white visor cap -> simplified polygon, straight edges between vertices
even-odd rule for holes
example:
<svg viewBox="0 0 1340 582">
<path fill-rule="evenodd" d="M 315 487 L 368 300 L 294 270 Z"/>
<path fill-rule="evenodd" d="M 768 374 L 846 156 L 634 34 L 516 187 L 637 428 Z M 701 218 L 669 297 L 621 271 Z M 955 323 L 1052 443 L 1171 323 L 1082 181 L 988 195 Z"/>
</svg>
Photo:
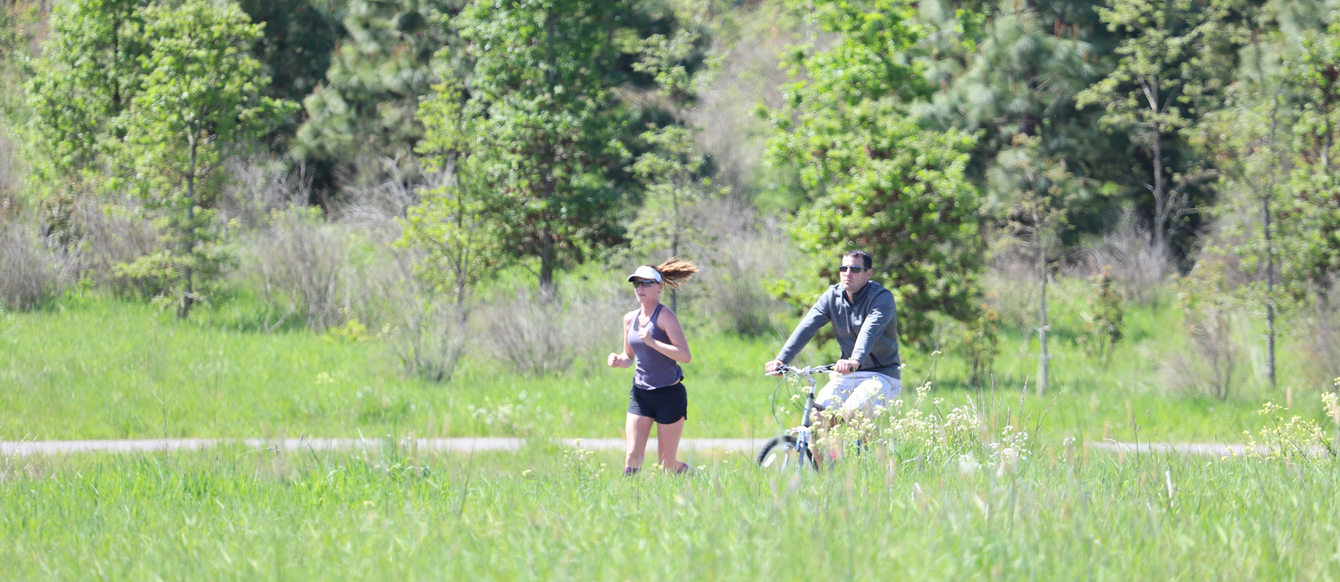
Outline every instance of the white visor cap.
<svg viewBox="0 0 1340 582">
<path fill-rule="evenodd" d="M 637 278 L 656 281 L 658 283 L 662 283 L 662 277 L 660 273 L 650 266 L 646 265 L 641 265 L 632 274 L 628 276 L 627 280 L 631 281 Z"/>
</svg>

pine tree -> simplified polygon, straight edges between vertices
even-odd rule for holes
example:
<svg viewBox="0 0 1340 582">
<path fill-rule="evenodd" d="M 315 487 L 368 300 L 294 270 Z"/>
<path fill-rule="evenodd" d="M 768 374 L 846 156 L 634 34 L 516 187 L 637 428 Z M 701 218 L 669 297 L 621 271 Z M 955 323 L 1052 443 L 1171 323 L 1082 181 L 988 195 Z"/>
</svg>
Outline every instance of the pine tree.
<svg viewBox="0 0 1340 582">
<path fill-rule="evenodd" d="M 415 117 L 420 99 L 429 94 L 437 79 L 431 62 L 438 50 L 451 44 L 446 24 L 457 3 L 453 0 L 351 0 L 342 23 L 347 35 L 339 41 L 323 82 L 303 102 L 306 118 L 295 136 L 292 152 L 295 158 L 311 163 L 318 172 L 318 186 L 333 187 L 337 175 L 352 175 L 364 171 L 367 175 L 353 177 L 368 183 L 377 183 L 387 176 L 413 181 L 420 173 L 412 153 L 416 143 L 423 137 L 423 124 Z M 389 170 L 382 165 L 389 160 L 395 166 Z"/>
</svg>

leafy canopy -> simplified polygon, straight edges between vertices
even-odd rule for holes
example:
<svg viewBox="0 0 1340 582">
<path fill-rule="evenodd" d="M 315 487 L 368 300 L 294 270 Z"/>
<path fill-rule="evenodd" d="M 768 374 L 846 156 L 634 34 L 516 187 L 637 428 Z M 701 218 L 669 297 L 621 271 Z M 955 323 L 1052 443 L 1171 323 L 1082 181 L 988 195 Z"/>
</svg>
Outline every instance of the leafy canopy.
<svg viewBox="0 0 1340 582">
<path fill-rule="evenodd" d="M 957 131 L 930 131 L 919 128 L 910 115 L 908 105 L 928 92 L 910 53 L 923 32 L 913 24 L 909 3 L 890 0 L 873 0 L 862 2 L 815 2 L 811 22 L 834 37 L 823 50 L 813 43 L 797 48 L 792 82 L 786 89 L 786 105 L 772 117 L 780 131 L 769 143 L 772 163 L 797 174 L 807 202 L 790 223 L 791 233 L 803 252 L 813 258 L 812 279 L 834 280 L 839 256 L 848 249 L 866 249 L 875 260 L 876 276 L 893 290 L 899 304 L 900 336 L 922 346 L 934 344 L 934 313 L 963 321 L 975 317 L 981 256 L 976 218 L 977 192 L 963 176 L 973 138 Z M 797 306 L 809 304 L 813 291 L 780 288 Z"/>
</svg>

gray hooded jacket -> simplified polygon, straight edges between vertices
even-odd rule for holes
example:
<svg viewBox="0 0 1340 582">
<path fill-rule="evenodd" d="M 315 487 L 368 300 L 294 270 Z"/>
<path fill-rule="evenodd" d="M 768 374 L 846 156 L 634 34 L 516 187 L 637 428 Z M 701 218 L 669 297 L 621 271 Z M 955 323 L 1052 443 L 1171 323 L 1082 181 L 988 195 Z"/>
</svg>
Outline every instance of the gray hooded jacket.
<svg viewBox="0 0 1340 582">
<path fill-rule="evenodd" d="M 892 293 L 877 282 L 869 281 L 855 295 L 854 300 L 848 301 L 843 285 L 835 284 L 825 291 L 794 330 L 776 358 L 788 364 L 826 323 L 832 322 L 835 337 L 841 349 L 842 358 L 857 359 L 860 363 L 860 370 L 880 373 L 900 380 L 900 362 L 897 335 L 897 318 L 895 301 Z"/>
</svg>

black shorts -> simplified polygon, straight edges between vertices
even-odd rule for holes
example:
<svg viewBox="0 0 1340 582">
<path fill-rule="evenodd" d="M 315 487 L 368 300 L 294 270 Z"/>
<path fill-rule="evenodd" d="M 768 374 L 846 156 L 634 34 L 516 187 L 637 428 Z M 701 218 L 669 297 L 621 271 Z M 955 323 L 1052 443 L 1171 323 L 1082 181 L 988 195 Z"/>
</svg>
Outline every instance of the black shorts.
<svg viewBox="0 0 1340 582">
<path fill-rule="evenodd" d="M 687 418 L 687 396 L 686 389 L 682 383 L 651 390 L 632 388 L 630 392 L 628 413 L 639 416 L 654 418 L 658 424 L 671 424 Z"/>
</svg>

